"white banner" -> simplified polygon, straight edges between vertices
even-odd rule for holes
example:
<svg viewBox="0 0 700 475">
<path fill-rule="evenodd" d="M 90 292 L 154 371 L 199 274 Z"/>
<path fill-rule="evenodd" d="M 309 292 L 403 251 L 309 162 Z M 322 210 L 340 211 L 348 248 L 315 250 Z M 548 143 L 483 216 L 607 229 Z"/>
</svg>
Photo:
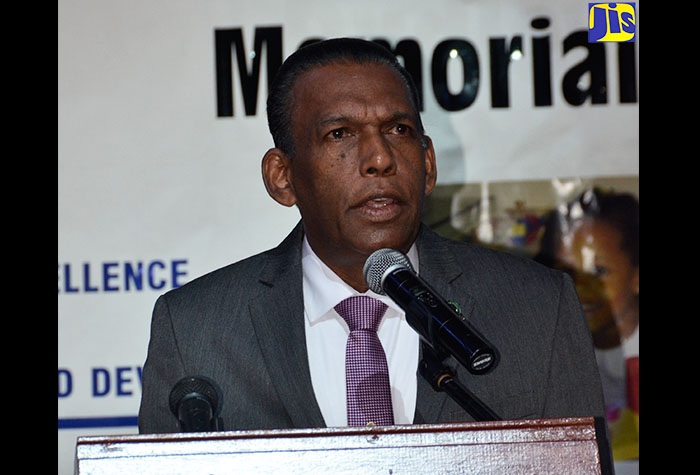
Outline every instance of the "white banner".
<svg viewBox="0 0 700 475">
<path fill-rule="evenodd" d="M 588 43 L 588 3 L 576 0 L 554 2 L 541 0 L 465 1 L 461 0 L 382 2 L 372 1 L 196 0 L 58 0 L 59 179 L 58 364 L 59 473 L 72 473 L 76 435 L 133 433 L 140 399 L 140 374 L 148 343 L 151 311 L 158 295 L 205 273 L 278 244 L 299 219 L 297 211 L 280 206 L 267 196 L 260 175 L 260 160 L 271 144 L 264 108 L 268 82 L 277 65 L 306 41 L 337 36 L 351 36 L 386 41 L 416 78 L 423 97 L 423 122 L 436 147 L 439 185 L 563 177 L 638 176 L 638 87 L 639 41 L 624 43 Z"/>
</svg>

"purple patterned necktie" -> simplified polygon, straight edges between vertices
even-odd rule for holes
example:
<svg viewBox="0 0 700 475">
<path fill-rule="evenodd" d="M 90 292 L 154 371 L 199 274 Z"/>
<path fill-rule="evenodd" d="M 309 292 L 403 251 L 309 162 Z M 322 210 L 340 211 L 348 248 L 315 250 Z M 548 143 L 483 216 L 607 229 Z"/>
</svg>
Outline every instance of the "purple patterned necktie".
<svg viewBox="0 0 700 475">
<path fill-rule="evenodd" d="M 337 312 L 347 323 L 350 329 L 346 350 L 346 381 L 348 426 L 364 426 L 371 422 L 377 425 L 394 425 L 387 361 L 385 354 L 376 332 L 388 306 L 382 302 L 369 296 L 353 296 L 342 301 L 334 307 Z"/>
</svg>

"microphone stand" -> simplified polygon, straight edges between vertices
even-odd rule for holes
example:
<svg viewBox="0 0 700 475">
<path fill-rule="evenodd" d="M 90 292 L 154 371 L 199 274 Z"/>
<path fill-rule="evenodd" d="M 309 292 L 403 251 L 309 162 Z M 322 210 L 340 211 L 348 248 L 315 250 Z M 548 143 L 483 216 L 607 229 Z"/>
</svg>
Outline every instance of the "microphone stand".
<svg viewBox="0 0 700 475">
<path fill-rule="evenodd" d="M 419 372 L 435 391 L 439 392 L 444 391 L 477 421 L 486 421 L 503 420 L 500 417 L 468 390 L 462 386 L 456 378 L 453 370 L 449 367 L 445 365 L 443 360 L 450 356 L 445 354 L 440 355 L 427 344 L 423 341 L 422 346 L 422 358 L 419 364 Z"/>
</svg>

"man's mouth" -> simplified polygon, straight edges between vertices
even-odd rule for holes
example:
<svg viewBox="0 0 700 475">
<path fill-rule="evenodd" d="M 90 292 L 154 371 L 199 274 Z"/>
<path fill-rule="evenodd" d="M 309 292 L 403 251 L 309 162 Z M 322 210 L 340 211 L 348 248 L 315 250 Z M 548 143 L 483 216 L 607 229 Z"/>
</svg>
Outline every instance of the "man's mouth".
<svg viewBox="0 0 700 475">
<path fill-rule="evenodd" d="M 389 193 L 385 194 L 381 193 L 376 193 L 359 202 L 354 208 L 364 217 L 369 220 L 375 222 L 380 222 L 392 220 L 401 212 L 401 201 L 395 196 Z"/>
<path fill-rule="evenodd" d="M 393 198 L 385 197 L 381 197 L 377 198 L 374 198 L 365 202 L 365 206 L 372 208 L 379 209 L 395 203 L 395 201 Z"/>
</svg>

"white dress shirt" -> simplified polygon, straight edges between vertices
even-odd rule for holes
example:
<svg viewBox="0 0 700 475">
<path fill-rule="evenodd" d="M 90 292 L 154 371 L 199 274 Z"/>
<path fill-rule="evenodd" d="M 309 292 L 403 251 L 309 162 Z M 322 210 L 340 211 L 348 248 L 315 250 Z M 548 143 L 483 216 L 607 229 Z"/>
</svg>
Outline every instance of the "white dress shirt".
<svg viewBox="0 0 700 475">
<path fill-rule="evenodd" d="M 334 306 L 346 298 L 360 294 L 341 279 L 315 255 L 304 236 L 302 255 L 304 309 L 305 313 L 305 329 L 311 379 L 316 399 L 327 426 L 347 426 L 345 362 L 345 349 L 349 331 L 347 324 L 334 310 Z M 417 392 L 417 370 L 419 354 L 419 336 L 406 322 L 404 312 L 387 296 L 379 295 L 370 290 L 363 294 L 376 298 L 387 304 L 388 308 L 378 330 L 378 335 L 387 357 L 395 424 L 412 424 L 414 415 Z M 419 264 L 415 243 L 407 255 L 417 273 Z"/>
</svg>

